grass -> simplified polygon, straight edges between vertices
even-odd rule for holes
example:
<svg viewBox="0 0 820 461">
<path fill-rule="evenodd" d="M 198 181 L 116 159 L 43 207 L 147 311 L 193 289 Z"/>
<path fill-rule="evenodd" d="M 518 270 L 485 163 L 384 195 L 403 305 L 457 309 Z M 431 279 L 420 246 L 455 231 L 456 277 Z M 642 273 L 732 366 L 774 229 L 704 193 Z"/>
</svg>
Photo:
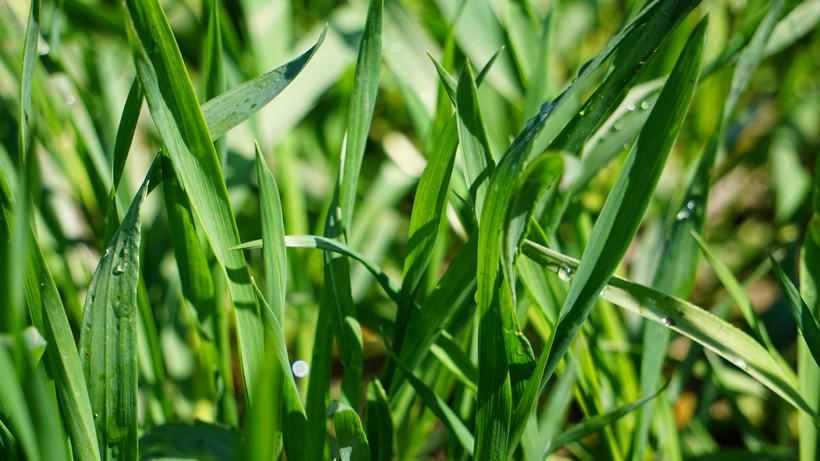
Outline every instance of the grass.
<svg viewBox="0 0 820 461">
<path fill-rule="evenodd" d="M 341 2 L 91 1 L 0 1 L 0 300 L 0 459 L 523 459 L 642 460 L 817 459 L 820 416 L 820 269 L 820 203 L 818 58 L 820 9 L 816 2 L 593 2 L 360 0 Z"/>
</svg>

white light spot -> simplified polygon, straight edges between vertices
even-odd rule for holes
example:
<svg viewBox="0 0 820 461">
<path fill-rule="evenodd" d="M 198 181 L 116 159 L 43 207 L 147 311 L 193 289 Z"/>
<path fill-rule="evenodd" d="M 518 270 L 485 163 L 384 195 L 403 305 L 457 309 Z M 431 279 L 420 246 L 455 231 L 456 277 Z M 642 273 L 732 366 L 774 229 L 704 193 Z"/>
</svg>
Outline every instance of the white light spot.
<svg viewBox="0 0 820 461">
<path fill-rule="evenodd" d="M 292 365 L 292 371 L 295 377 L 299 378 L 303 378 L 309 374 L 310 367 L 306 361 L 300 360 L 296 360 Z"/>
</svg>

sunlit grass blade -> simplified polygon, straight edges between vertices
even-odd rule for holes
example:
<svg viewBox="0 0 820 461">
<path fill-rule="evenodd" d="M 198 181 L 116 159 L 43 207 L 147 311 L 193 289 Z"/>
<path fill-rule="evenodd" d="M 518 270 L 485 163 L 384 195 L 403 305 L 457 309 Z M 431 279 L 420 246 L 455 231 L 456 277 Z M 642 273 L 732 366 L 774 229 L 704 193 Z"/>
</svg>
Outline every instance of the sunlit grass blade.
<svg viewBox="0 0 820 461">
<path fill-rule="evenodd" d="M 84 303 L 83 322 L 80 340 L 80 353 L 83 363 L 83 370 L 95 419 L 98 442 L 103 460 L 121 457 L 137 458 L 137 387 L 138 383 L 136 355 L 137 286 L 140 274 L 139 250 L 141 231 L 139 213 L 147 193 L 153 171 L 153 167 L 147 175 L 119 229 L 108 246 L 97 267 Z"/>
<path fill-rule="evenodd" d="M 325 28 L 314 46 L 300 56 L 286 64 L 231 89 L 202 104 L 202 112 L 212 139 L 217 139 L 255 113 L 285 89 L 297 76 L 304 68 L 316 52 L 323 42 L 327 32 Z"/>
<path fill-rule="evenodd" d="M 367 438 L 371 447 L 371 455 L 374 461 L 389 461 L 393 459 L 395 455 L 394 450 L 394 432 L 395 428 L 391 417 L 390 410 L 386 393 L 380 382 L 377 378 L 373 377 L 368 388 L 365 421 L 367 433 Z"/>
<path fill-rule="evenodd" d="M 796 378 L 783 370 L 776 359 L 762 346 L 750 336 L 723 320 L 695 305 L 617 276 L 612 276 L 599 294 L 602 298 L 689 338 L 719 355 L 753 377 L 792 405 L 820 423 L 820 416 L 810 408 L 796 387 Z M 524 254 L 549 270 L 556 271 L 565 269 L 576 270 L 578 261 L 529 241 L 523 248 Z"/>
<path fill-rule="evenodd" d="M 663 387 L 654 393 L 646 396 L 635 402 L 611 410 L 603 414 L 597 415 L 580 422 L 557 437 L 548 441 L 543 457 L 546 457 L 567 444 L 579 440 L 584 437 L 600 430 L 643 405 L 647 402 L 655 398 L 663 389 Z"/>
<path fill-rule="evenodd" d="M 285 303 L 287 279 L 287 260 L 281 200 L 276 182 L 261 153 L 258 144 L 255 144 L 256 163 L 259 188 L 263 243 L 263 254 L 265 273 L 265 298 L 280 326 L 284 326 L 285 316 Z M 262 420 L 250 426 L 253 435 L 259 440 L 271 440 L 271 451 L 260 457 L 268 459 L 271 455 L 278 456 L 282 448 L 283 418 L 283 394 L 284 373 L 289 372 L 288 368 L 272 367 L 261 384 L 265 385 L 266 402 L 265 409 L 260 412 Z M 285 345 L 284 330 L 281 330 L 282 338 L 275 338 L 280 348 Z M 302 408 L 297 396 L 297 402 L 288 402 L 290 408 Z M 303 442 L 294 437 L 286 437 L 289 443 L 298 442 L 301 446 Z M 290 450 L 293 456 L 298 447 Z M 294 392 L 287 394 L 292 398 Z"/>
<path fill-rule="evenodd" d="M 749 325 L 754 335 L 782 365 L 787 372 L 791 371 L 785 360 L 780 355 L 770 338 L 766 328 L 755 311 L 748 296 L 739 282 L 732 273 L 731 269 L 719 258 L 701 236 L 693 233 L 695 239 L 708 262 L 738 308 L 747 324 Z"/>
<path fill-rule="evenodd" d="M 595 226 L 561 311 L 561 317 L 550 339 L 549 347 L 543 353 L 524 398 L 517 407 L 513 422 L 512 442 L 516 443 L 537 396 L 553 373 L 591 311 L 602 289 L 618 265 L 641 222 L 668 155 L 682 125 L 697 78 L 701 63 L 706 21 L 701 21 L 692 33 L 675 66 L 649 118 L 618 176 Z"/>
<path fill-rule="evenodd" d="M 370 449 L 366 435 L 363 430 L 361 422 L 357 413 L 350 407 L 340 402 L 335 402 L 335 408 L 333 412 L 333 419 L 338 445 L 339 458 L 344 461 L 369 461 L 371 457 Z"/>
<path fill-rule="evenodd" d="M 815 29 L 816 25 L 820 22 L 820 4 L 813 2 L 801 2 L 794 7 L 783 19 L 776 24 L 766 43 L 764 54 L 768 56 L 781 51 L 791 45 L 806 34 Z"/>
<path fill-rule="evenodd" d="M 237 332 L 246 396 L 250 402 L 254 399 L 249 386 L 254 380 L 254 376 L 261 368 L 263 348 L 262 331 L 257 300 L 250 282 L 250 276 L 242 254 L 226 250 L 240 243 L 238 233 L 218 159 L 206 124 L 166 17 L 157 0 L 125 2 L 129 20 L 127 29 L 139 76 L 152 116 L 186 193 L 226 277 L 237 320 Z"/>
</svg>

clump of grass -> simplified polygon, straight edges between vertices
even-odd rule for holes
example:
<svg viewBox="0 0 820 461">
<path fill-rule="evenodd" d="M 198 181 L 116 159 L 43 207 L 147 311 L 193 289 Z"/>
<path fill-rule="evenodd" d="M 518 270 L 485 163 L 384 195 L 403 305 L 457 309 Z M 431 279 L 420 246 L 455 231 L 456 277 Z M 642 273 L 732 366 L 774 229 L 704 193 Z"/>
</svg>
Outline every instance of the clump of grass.
<svg viewBox="0 0 820 461">
<path fill-rule="evenodd" d="M 743 6 L 689 2 L 632 2 L 628 5 L 579 2 L 363 2 L 303 5 L 250 3 L 131 1 L 118 4 L 0 2 L 0 109 L 7 130 L 0 129 L 0 279 L 5 285 L 0 312 L 0 449 L 4 459 L 153 459 L 158 457 L 240 459 L 623 459 L 816 458 L 820 401 L 818 274 L 817 94 L 814 68 L 820 12 L 815 3 L 779 0 Z"/>
</svg>

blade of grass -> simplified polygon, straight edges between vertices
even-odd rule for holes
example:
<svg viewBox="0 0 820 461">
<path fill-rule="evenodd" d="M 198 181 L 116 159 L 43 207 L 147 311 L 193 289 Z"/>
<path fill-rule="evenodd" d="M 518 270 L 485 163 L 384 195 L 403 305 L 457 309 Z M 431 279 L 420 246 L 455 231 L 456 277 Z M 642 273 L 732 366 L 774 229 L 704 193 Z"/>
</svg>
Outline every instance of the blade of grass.
<svg viewBox="0 0 820 461">
<path fill-rule="evenodd" d="M 325 27 L 315 45 L 295 59 L 284 65 L 235 87 L 202 104 L 202 112 L 212 139 L 218 139 L 231 129 L 240 124 L 263 107 L 286 88 L 304 68 L 324 41 L 327 33 L 327 27 Z"/>
<path fill-rule="evenodd" d="M 478 106 L 477 88 L 474 80 L 472 67 L 466 62 L 458 83 L 456 94 L 459 143 L 461 147 L 465 178 L 469 189 L 469 199 L 475 211 L 476 219 L 480 218 L 487 192 L 488 180 L 495 166 L 488 139 L 483 117 Z"/>
<path fill-rule="evenodd" d="M 776 358 L 787 373 L 793 373 L 784 358 L 781 356 L 772 342 L 765 327 L 760 320 L 742 286 L 732 273 L 730 268 L 721 260 L 717 256 L 711 248 L 703 239 L 700 235 L 693 233 L 695 239 L 709 264 L 731 297 L 746 322 L 751 328 L 754 337 L 763 344 L 772 356 Z"/>
<path fill-rule="evenodd" d="M 511 435 L 512 447 L 516 444 L 538 395 L 553 373 L 591 311 L 601 291 L 619 263 L 639 226 L 669 153 L 681 127 L 696 83 L 702 57 L 706 21 L 701 21 L 691 34 L 649 118 L 618 176 L 595 226 L 562 309 L 562 315 L 551 337 L 549 346 L 543 353 L 525 396 L 517 407 Z"/>
<path fill-rule="evenodd" d="M 126 0 L 125 5 L 128 16 L 128 34 L 138 73 L 152 116 L 177 173 L 228 282 L 228 286 L 236 313 L 241 366 L 248 402 L 254 400 L 250 386 L 261 367 L 264 344 L 257 300 L 251 285 L 248 270 L 242 254 L 228 251 L 229 247 L 239 244 L 238 231 L 228 198 L 225 184 L 211 138 L 165 14 L 156 0 L 138 1 Z"/>
<path fill-rule="evenodd" d="M 806 228 L 804 240 L 800 254 L 799 270 L 800 278 L 800 292 L 808 307 L 815 318 L 820 318 L 820 298 L 817 294 L 820 290 L 820 163 L 815 168 L 812 205 L 812 216 Z M 820 411 L 820 372 L 805 341 L 798 339 L 798 381 L 801 394 L 815 411 Z M 800 461 L 807 461 L 816 459 L 820 442 L 816 423 L 807 415 L 801 414 L 798 421 Z"/>
<path fill-rule="evenodd" d="M 770 254 L 769 256 L 777 281 L 786 300 L 791 313 L 815 362 L 820 366 L 820 326 L 818 326 L 817 319 L 812 313 L 798 291 L 776 259 Z"/>
<path fill-rule="evenodd" d="M 383 387 L 377 378 L 372 377 L 368 388 L 366 410 L 365 424 L 367 429 L 367 438 L 371 446 L 371 452 L 372 458 L 376 461 L 389 461 L 393 459 L 395 455 L 394 450 L 394 425 L 391 416 L 387 396 Z"/>
<path fill-rule="evenodd" d="M 340 402 L 335 402 L 335 408 L 333 412 L 334 425 L 338 443 L 339 456 L 342 461 L 370 461 L 370 450 L 367 438 L 362 428 L 361 422 L 357 413 L 350 407 Z"/>
<path fill-rule="evenodd" d="M 100 452 L 104 459 L 123 457 L 137 458 L 137 397 L 136 328 L 137 306 L 136 292 L 139 278 L 140 210 L 147 193 L 153 171 L 152 166 L 121 225 L 108 246 L 96 269 L 84 304 L 83 321 L 80 340 L 80 355 L 83 361 L 83 370 L 94 416 Z"/>
<path fill-rule="evenodd" d="M 660 388 L 654 393 L 646 396 L 630 404 L 615 408 L 605 413 L 593 416 L 577 424 L 557 437 L 548 441 L 543 456 L 546 458 L 557 450 L 572 442 L 577 441 L 586 436 L 597 432 L 658 396 L 662 392 L 664 388 Z"/>
<path fill-rule="evenodd" d="M 732 325 L 699 307 L 685 301 L 613 275 L 599 294 L 602 298 L 689 338 L 706 348 L 716 353 L 750 375 L 792 405 L 820 423 L 820 417 L 806 402 L 796 387 L 796 380 L 782 369 L 779 364 L 764 347 L 747 334 Z M 523 248 L 524 254 L 547 269 L 555 272 L 569 268 L 574 271 L 579 266 L 576 260 L 548 249 L 528 240 Z"/>
</svg>

